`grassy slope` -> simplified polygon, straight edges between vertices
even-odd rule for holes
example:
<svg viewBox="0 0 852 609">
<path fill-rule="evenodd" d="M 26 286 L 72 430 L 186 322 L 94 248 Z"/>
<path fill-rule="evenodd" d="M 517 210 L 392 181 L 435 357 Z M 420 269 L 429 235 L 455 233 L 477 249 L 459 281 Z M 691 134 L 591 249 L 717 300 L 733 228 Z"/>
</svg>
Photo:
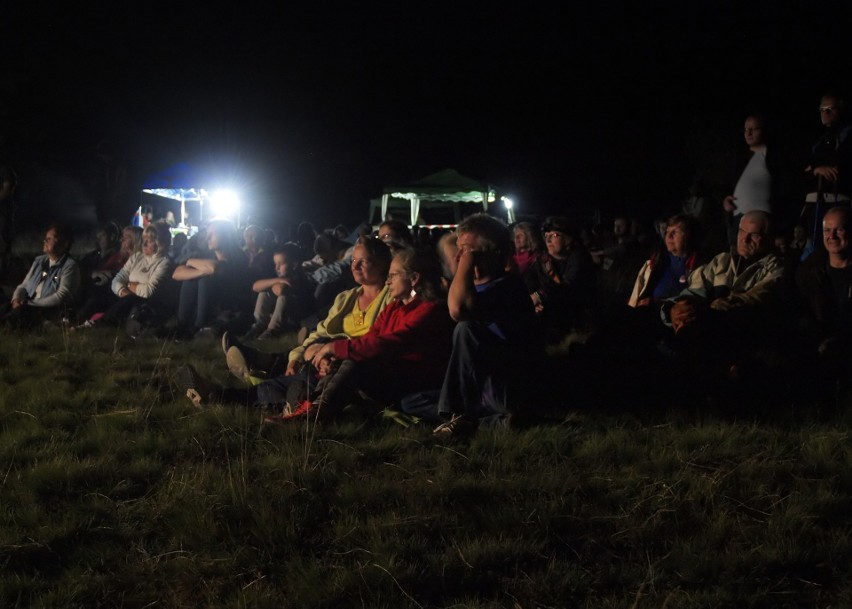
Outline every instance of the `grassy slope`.
<svg viewBox="0 0 852 609">
<path fill-rule="evenodd" d="M 522 432 L 482 432 L 468 443 L 440 445 L 424 426 L 405 429 L 380 422 L 351 421 L 311 428 L 262 429 L 258 412 L 243 408 L 213 408 L 198 413 L 176 390 L 175 370 L 189 360 L 218 380 L 226 380 L 223 359 L 216 343 L 131 343 L 118 332 L 101 329 L 79 336 L 48 329 L 29 338 L 0 333 L 0 606 L 6 606 L 514 607 L 768 607 L 837 606 L 851 603 L 852 445 L 844 422 L 772 425 L 711 420 L 696 425 L 674 418 L 662 425 L 643 423 L 631 417 L 569 413 L 563 424 L 535 427 Z"/>
</svg>

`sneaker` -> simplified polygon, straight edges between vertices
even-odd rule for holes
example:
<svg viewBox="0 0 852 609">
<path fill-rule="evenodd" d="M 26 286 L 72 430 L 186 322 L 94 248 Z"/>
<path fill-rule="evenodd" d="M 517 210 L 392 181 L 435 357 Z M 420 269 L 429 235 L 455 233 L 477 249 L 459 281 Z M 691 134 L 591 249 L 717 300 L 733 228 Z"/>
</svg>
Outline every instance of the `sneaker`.
<svg viewBox="0 0 852 609">
<path fill-rule="evenodd" d="M 185 365 L 180 370 L 180 385 L 186 396 L 198 409 L 210 404 L 212 392 L 208 382 L 200 376 L 193 366 L 189 365 Z"/>
<path fill-rule="evenodd" d="M 245 346 L 240 341 L 235 334 L 229 331 L 225 331 L 221 338 L 221 342 L 223 353 L 227 356 L 228 352 L 232 347 L 236 347 L 242 350 Z"/>
<path fill-rule="evenodd" d="M 71 329 L 77 330 L 90 329 L 96 326 L 96 321 L 92 320 L 93 319 L 89 319 L 81 324 L 72 327 Z"/>
<path fill-rule="evenodd" d="M 226 351 L 226 360 L 228 368 L 231 374 L 241 380 L 248 380 L 251 375 L 251 371 L 247 361 L 240 347 L 236 346 L 231 346 Z M 225 338 L 223 335 L 223 346 L 224 348 Z"/>
<path fill-rule="evenodd" d="M 474 423 L 467 417 L 463 415 L 458 415 L 454 414 L 449 420 L 437 426 L 433 431 L 434 435 L 440 437 L 462 437 L 471 434 L 475 429 Z"/>
<path fill-rule="evenodd" d="M 319 410 L 319 405 L 309 400 L 305 400 L 294 410 L 288 414 L 282 414 L 282 420 L 286 421 L 303 418 L 306 418 L 310 415 L 317 415 Z"/>
<path fill-rule="evenodd" d="M 269 425 L 279 425 L 284 423 L 291 416 L 294 411 L 294 407 L 289 403 L 285 403 L 283 410 L 280 414 L 270 415 L 263 418 L 262 423 Z"/>
</svg>

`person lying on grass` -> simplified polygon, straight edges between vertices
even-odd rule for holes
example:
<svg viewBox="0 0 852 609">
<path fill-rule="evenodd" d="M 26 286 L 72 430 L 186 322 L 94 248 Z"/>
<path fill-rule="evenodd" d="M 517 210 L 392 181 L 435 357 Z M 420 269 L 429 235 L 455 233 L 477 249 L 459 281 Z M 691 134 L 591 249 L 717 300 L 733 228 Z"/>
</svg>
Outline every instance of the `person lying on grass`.
<svg viewBox="0 0 852 609">
<path fill-rule="evenodd" d="M 325 343 L 336 340 L 357 338 L 366 334 L 380 313 L 391 301 L 389 290 L 385 284 L 391 260 L 390 248 L 379 239 L 360 239 L 354 248 L 351 265 L 353 278 L 359 286 L 338 294 L 327 316 L 305 340 L 287 354 L 263 353 L 243 345 L 228 332 L 223 335 L 222 343 L 229 369 L 238 378 L 248 381 L 252 386 L 248 394 L 244 391 L 222 393 L 206 384 L 190 366 L 182 371 L 182 383 L 188 396 L 198 407 L 213 398 L 245 403 L 252 405 L 281 407 L 290 399 L 291 405 L 306 399 L 308 387 L 316 384 L 316 370 L 312 363 L 316 354 Z M 261 382 L 259 376 L 269 378 Z"/>
</svg>

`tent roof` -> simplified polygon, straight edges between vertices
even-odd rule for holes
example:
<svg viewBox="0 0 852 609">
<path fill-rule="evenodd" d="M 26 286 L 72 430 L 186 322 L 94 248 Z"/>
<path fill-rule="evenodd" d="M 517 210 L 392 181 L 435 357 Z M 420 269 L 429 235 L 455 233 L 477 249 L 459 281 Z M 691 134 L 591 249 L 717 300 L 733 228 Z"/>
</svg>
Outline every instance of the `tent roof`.
<svg viewBox="0 0 852 609">
<path fill-rule="evenodd" d="M 491 185 L 459 174 L 456 170 L 448 168 L 405 185 L 385 187 L 384 193 L 394 197 L 406 199 L 417 198 L 422 200 L 482 202 L 482 193 L 491 193 L 495 190 Z"/>
<path fill-rule="evenodd" d="M 182 162 L 163 169 L 153 174 L 146 176 L 143 181 L 143 188 L 147 190 L 161 189 L 180 190 L 187 190 L 208 187 L 209 182 L 208 177 L 199 168 L 188 163 Z"/>
</svg>

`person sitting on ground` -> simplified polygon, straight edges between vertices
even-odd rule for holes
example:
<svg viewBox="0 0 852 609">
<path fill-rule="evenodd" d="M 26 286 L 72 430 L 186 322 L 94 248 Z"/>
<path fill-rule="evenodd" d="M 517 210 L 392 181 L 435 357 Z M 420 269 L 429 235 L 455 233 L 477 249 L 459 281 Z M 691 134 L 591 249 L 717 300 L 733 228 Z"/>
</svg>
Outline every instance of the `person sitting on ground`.
<svg viewBox="0 0 852 609">
<path fill-rule="evenodd" d="M 378 238 L 383 241 L 394 251 L 399 248 L 413 246 L 414 240 L 411 231 L 407 225 L 403 222 L 398 220 L 386 220 L 379 225 L 378 232 Z"/>
<path fill-rule="evenodd" d="M 121 232 L 117 224 L 113 222 L 108 222 L 100 225 L 96 232 L 96 248 L 80 259 L 82 304 L 78 309 L 76 319 L 87 320 L 92 314 L 103 311 L 114 302 L 115 297 L 109 287 L 113 277 L 121 268 L 129 256 L 129 252 L 120 247 Z"/>
<path fill-rule="evenodd" d="M 280 246 L 272 253 L 275 270 L 275 277 L 255 280 L 252 289 L 258 294 L 254 312 L 255 323 L 244 336 L 245 339 L 265 340 L 278 337 L 286 328 L 299 328 L 299 322 L 310 310 L 313 304 L 313 287 L 301 267 L 300 260 L 301 253 L 297 246 L 291 243 Z"/>
<path fill-rule="evenodd" d="M 215 329 L 211 327 L 218 315 L 238 316 L 242 314 L 247 320 L 251 307 L 250 302 L 251 288 L 248 282 L 247 261 L 245 253 L 240 249 L 234 224 L 226 220 L 212 220 L 207 227 L 207 247 L 209 251 L 206 257 L 191 258 L 174 270 L 172 278 L 180 283 L 178 310 L 178 326 L 175 338 L 182 340 L 190 339 L 202 329 L 209 328 L 211 333 L 215 334 L 222 330 L 221 325 L 228 325 L 231 320 L 220 320 Z M 236 326 L 243 320 L 238 317 Z M 250 323 L 245 323 L 246 329 Z"/>
<path fill-rule="evenodd" d="M 315 254 L 315 241 L 317 236 L 317 232 L 314 226 L 310 222 L 304 221 L 297 226 L 296 237 L 294 243 L 299 247 L 300 253 L 300 258 L 303 263 L 309 261 Z"/>
<path fill-rule="evenodd" d="M 718 255 L 708 263 L 695 269 L 688 279 L 688 286 L 677 296 L 664 302 L 661 309 L 661 318 L 674 330 L 675 348 L 695 375 L 703 377 L 696 381 L 711 381 L 720 371 L 730 375 L 738 374 L 742 366 L 755 351 L 753 347 L 769 348 L 781 322 L 784 266 L 782 261 L 772 250 L 770 218 L 764 211 L 754 211 L 743 215 L 740 221 L 736 253 L 725 252 Z"/>
<path fill-rule="evenodd" d="M 288 388 L 294 384 L 296 395 L 303 396 L 307 394 L 307 386 L 315 381 L 316 370 L 311 363 L 320 348 L 332 340 L 356 338 L 367 334 L 380 312 L 392 301 L 386 280 L 392 256 L 389 248 L 378 239 L 360 239 L 355 246 L 351 265 L 353 277 L 358 286 L 338 294 L 327 316 L 305 340 L 287 354 L 264 353 L 240 344 L 230 332 L 223 334 L 222 343 L 230 372 L 253 385 L 249 394 L 238 394 L 233 398 L 208 389 L 206 384 L 191 367 L 183 371 L 183 382 L 188 397 L 198 406 L 217 398 L 260 406 L 281 407 L 287 403 Z M 292 400 L 289 405 L 294 408 L 294 402 L 301 400 Z M 267 380 L 259 381 L 262 374 Z"/>
<path fill-rule="evenodd" d="M 531 415 L 529 410 L 536 402 L 537 373 L 542 367 L 543 347 L 532 301 L 524 284 L 516 274 L 506 272 L 512 252 L 511 231 L 498 219 L 481 212 L 466 218 L 457 227 L 458 266 L 449 289 L 448 306 L 451 317 L 458 322 L 453 333 L 453 344 L 439 399 L 438 412 L 446 421 L 434 429 L 437 436 L 451 436 L 469 433 L 481 424 L 506 424 L 511 417 L 523 417 Z"/>
<path fill-rule="evenodd" d="M 450 352 L 452 327 L 443 296 L 438 287 L 439 265 L 434 255 L 420 253 L 410 248 L 400 248 L 394 255 L 387 278 L 388 293 L 393 300 L 379 315 L 367 334 L 356 338 L 341 338 L 323 344 L 313 355 L 311 363 L 318 372 L 329 360 L 336 363 L 317 386 L 314 399 L 305 401 L 293 412 L 270 418 L 269 422 L 284 421 L 312 414 L 327 417 L 339 412 L 346 405 L 359 401 L 359 392 L 384 405 L 397 404 L 405 395 L 439 389 L 444 375 L 447 358 Z"/>
<path fill-rule="evenodd" d="M 24 280 L 15 288 L 10 302 L 0 308 L 0 322 L 21 329 L 27 329 L 42 321 L 59 321 L 68 315 L 69 309 L 79 297 L 81 280 L 79 267 L 69 253 L 73 238 L 70 228 L 61 224 L 53 224 L 47 229 L 43 242 L 43 254 L 36 257 Z"/>
<path fill-rule="evenodd" d="M 580 328 L 589 329 L 594 325 L 593 320 L 596 298 L 596 271 L 590 254 L 580 243 L 578 232 L 565 217 L 549 217 L 543 225 L 546 247 L 546 252 L 539 256 L 532 268 L 527 284 L 537 314 L 546 332 L 548 342 L 558 342 L 572 331 Z"/>
<path fill-rule="evenodd" d="M 308 331 L 316 327 L 316 323 L 326 315 L 336 296 L 341 292 L 352 288 L 355 284 L 352 277 L 351 264 L 354 248 L 352 244 L 341 240 L 330 234 L 324 233 L 317 236 L 315 243 L 316 255 L 312 261 L 303 265 L 314 286 L 313 298 L 314 302 L 314 313 L 302 321 Z"/>
<path fill-rule="evenodd" d="M 446 292 L 448 290 L 457 269 L 457 233 L 454 231 L 444 233 L 439 239 L 436 247 L 442 271 L 441 282 L 442 289 Z"/>
<path fill-rule="evenodd" d="M 590 251 L 595 263 L 599 265 L 599 291 L 601 307 L 605 315 L 620 309 L 629 298 L 636 276 L 648 256 L 648 251 L 638 240 L 632 230 L 634 223 L 628 216 L 621 214 L 615 217 L 612 226 L 612 237 L 604 248 Z"/>
<path fill-rule="evenodd" d="M 107 309 L 92 316 L 77 328 L 89 328 L 99 325 L 117 325 L 128 317 L 135 307 L 147 305 L 146 312 L 149 322 L 167 317 L 174 303 L 170 278 L 172 264 L 168 254 L 171 241 L 171 235 L 168 225 L 162 222 L 150 224 L 143 230 L 142 250 L 133 254 L 112 280 L 111 289 L 117 300 Z"/>
<path fill-rule="evenodd" d="M 823 240 L 825 251 L 818 250 L 799 267 L 796 276 L 797 287 L 807 306 L 808 318 L 802 325 L 810 353 L 819 352 L 821 364 L 836 379 L 847 376 L 852 358 L 852 237 L 852 211 L 847 207 L 833 207 L 823 216 Z"/>
<path fill-rule="evenodd" d="M 632 293 L 627 304 L 632 307 L 650 306 L 677 295 L 687 286 L 687 277 L 696 267 L 698 258 L 697 249 L 701 240 L 698 234 L 699 223 L 692 215 L 679 214 L 672 217 L 667 221 L 664 236 L 665 250 L 654 254 L 645 263 L 637 276 Z"/>
<path fill-rule="evenodd" d="M 189 238 L 185 232 L 176 232 L 172 239 L 172 244 L 169 249 L 168 255 L 172 263 L 176 264 L 188 242 Z"/>
<path fill-rule="evenodd" d="M 250 279 L 252 283 L 258 280 L 270 277 L 274 274 L 274 267 L 272 251 L 268 247 L 266 231 L 258 225 L 252 224 L 243 229 L 244 251 L 248 261 Z"/>
<path fill-rule="evenodd" d="M 528 274 L 535 265 L 536 261 L 545 249 L 541 238 L 533 225 L 528 222 L 519 222 L 513 228 L 513 233 L 515 249 L 513 256 L 513 260 L 518 272 L 522 278 L 526 278 Z"/>
</svg>

